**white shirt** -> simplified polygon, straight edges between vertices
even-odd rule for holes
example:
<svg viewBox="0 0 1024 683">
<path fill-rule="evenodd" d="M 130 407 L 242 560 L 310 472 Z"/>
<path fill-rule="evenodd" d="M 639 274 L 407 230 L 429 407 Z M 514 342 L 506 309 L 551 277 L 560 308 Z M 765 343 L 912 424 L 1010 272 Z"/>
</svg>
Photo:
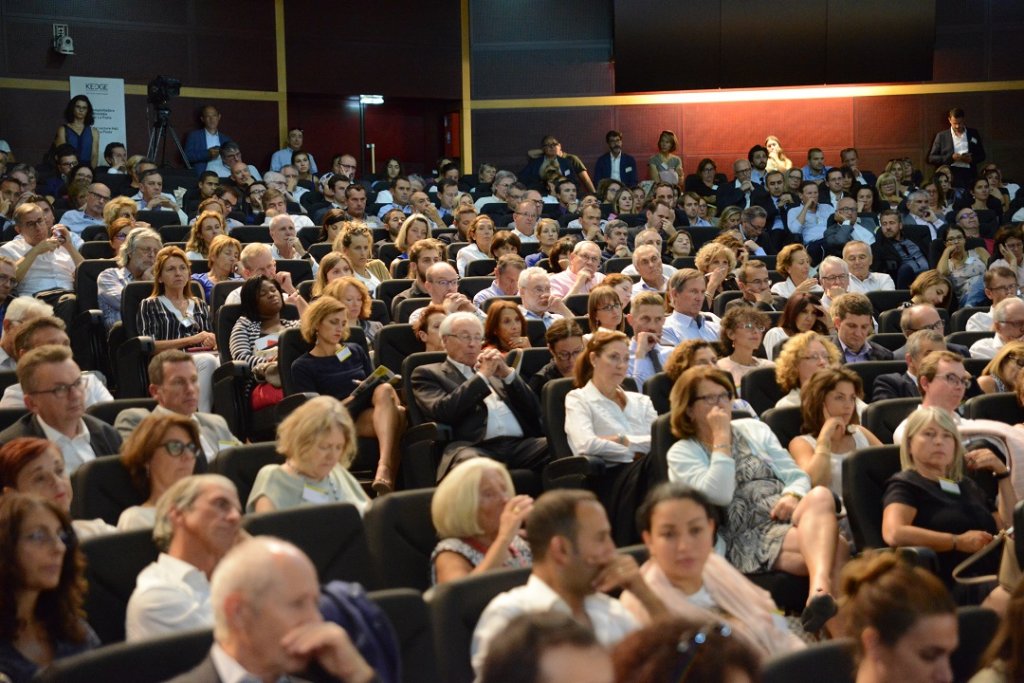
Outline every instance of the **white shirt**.
<svg viewBox="0 0 1024 683">
<path fill-rule="evenodd" d="M 118 531 L 128 531 L 142 529 L 152 529 L 155 525 L 155 506 L 148 507 L 137 505 L 125 509 L 119 517 L 118 522 L 116 527 Z"/>
<path fill-rule="evenodd" d="M 581 389 L 576 389 L 568 393 L 565 400 L 565 428 L 569 445 L 574 455 L 590 455 L 599 457 L 611 463 L 631 463 L 635 453 L 648 453 L 651 445 L 651 426 L 658 416 L 649 397 L 636 392 L 625 392 L 626 402 L 625 409 L 620 408 L 619 404 L 603 395 L 591 381 Z M 627 447 L 600 437 L 625 435 L 630 443 Z"/>
<path fill-rule="evenodd" d="M 983 311 L 973 314 L 968 320 L 965 327 L 965 331 L 991 331 L 993 321 L 991 311 Z"/>
<path fill-rule="evenodd" d="M 245 669 L 239 662 L 233 658 L 215 641 L 210 650 L 210 658 L 220 683 L 251 683 L 262 679 Z M 286 677 L 282 677 L 283 680 L 291 680 Z"/>
<path fill-rule="evenodd" d="M 126 616 L 126 641 L 136 641 L 191 629 L 210 628 L 213 624 L 213 614 L 210 602 L 210 584 L 205 574 L 192 565 L 162 552 L 157 559 L 138 574 L 136 586 L 128 602 Z"/>
<path fill-rule="evenodd" d="M 536 234 L 536 232 L 531 235 L 527 235 L 521 232 L 516 228 L 512 229 L 512 234 L 518 237 L 521 243 L 539 243 L 539 240 Z"/>
<path fill-rule="evenodd" d="M 76 265 L 70 253 L 63 246 L 53 251 L 40 254 L 36 257 L 23 279 L 18 284 L 16 293 L 20 296 L 31 296 L 43 291 L 54 289 L 73 290 Z M 20 234 L 15 238 L 0 248 L 0 253 L 17 261 L 25 256 L 32 248 Z"/>
<path fill-rule="evenodd" d="M 623 275 L 627 275 L 636 282 L 639 278 L 639 274 L 636 268 L 633 264 L 629 264 L 621 271 Z M 663 264 L 662 269 L 666 281 L 672 277 L 678 270 L 669 264 Z"/>
<path fill-rule="evenodd" d="M 865 293 L 873 291 L 891 291 L 895 290 L 895 285 L 890 275 L 883 273 L 871 272 L 866 279 L 862 280 L 851 273 L 849 277 L 849 283 L 848 292 Z"/>
<path fill-rule="evenodd" d="M 797 287 L 790 276 L 786 279 L 771 286 L 770 291 L 774 294 L 787 299 L 792 296 Z M 820 294 L 824 292 L 823 288 L 819 285 L 815 285 L 811 290 L 811 292 Z"/>
<path fill-rule="evenodd" d="M 88 407 L 100 402 L 113 401 L 113 397 L 97 376 L 91 372 L 83 372 L 85 396 L 85 406 Z M 25 408 L 24 397 L 24 391 L 19 382 L 6 388 L 0 401 L 0 408 Z"/>
<path fill-rule="evenodd" d="M 621 166 L 622 154 L 616 156 L 609 154 L 610 164 L 609 177 L 614 180 L 621 181 L 620 166 Z"/>
<path fill-rule="evenodd" d="M 272 257 L 276 260 L 304 260 L 310 263 L 313 278 L 315 278 L 319 269 L 319 265 L 316 260 L 309 255 L 308 252 L 304 255 L 299 255 L 297 251 L 295 255 L 291 259 L 287 259 L 279 252 L 277 245 L 272 244 L 270 245 Z M 238 288 L 239 292 L 242 288 Z"/>
<path fill-rule="evenodd" d="M 54 442 L 61 451 L 65 462 L 65 466 L 69 474 L 73 474 L 78 467 L 87 462 L 95 459 L 96 455 L 91 445 L 90 434 L 84 420 L 80 419 L 75 437 L 69 438 L 46 423 L 40 416 L 35 415 L 47 439 Z"/>
<path fill-rule="evenodd" d="M 993 358 L 1005 344 L 1006 342 L 1002 340 L 998 334 L 994 334 L 992 337 L 979 340 L 970 347 L 970 353 L 972 358 Z"/>
<path fill-rule="evenodd" d="M 765 333 L 762 344 L 766 352 L 766 356 L 768 360 L 774 360 L 774 349 L 780 342 L 789 338 L 789 336 L 783 328 L 779 326 L 775 326 L 768 329 Z"/>
<path fill-rule="evenodd" d="M 720 319 L 712 313 L 704 313 L 698 314 L 704 319 L 700 325 L 694 318 L 682 313 L 675 311 L 665 320 L 662 335 L 662 345 L 675 346 L 681 342 L 690 339 L 703 339 L 707 341 L 717 342 L 720 338 Z"/>
<path fill-rule="evenodd" d="M 567 603 L 538 576 L 531 574 L 526 584 L 500 594 L 492 599 L 481 615 L 473 634 L 471 649 L 472 665 L 478 676 L 492 640 L 502 636 L 509 622 L 517 616 L 526 613 L 559 612 L 571 616 L 571 610 Z M 640 625 L 619 601 L 601 593 L 594 593 L 584 598 L 583 606 L 598 641 L 606 647 L 615 645 L 630 633 L 639 629 Z"/>
<path fill-rule="evenodd" d="M 288 214 L 290 218 L 291 218 L 296 229 L 299 229 L 309 227 L 317 227 L 309 217 L 304 215 L 298 215 Z M 265 217 L 264 222 L 260 225 L 269 227 L 270 224 L 274 217 Z"/>
<path fill-rule="evenodd" d="M 967 130 L 965 127 L 963 134 L 958 135 L 951 127 L 951 135 L 955 154 L 965 154 L 969 153 L 969 144 L 967 136 Z M 951 166 L 954 166 L 964 168 L 970 168 L 969 164 L 963 161 L 956 161 L 951 163 Z"/>
<path fill-rule="evenodd" d="M 521 438 L 524 434 L 521 426 L 508 404 L 499 397 L 494 388 L 488 380 L 468 366 L 454 361 L 449 356 L 449 360 L 467 379 L 471 379 L 478 374 L 489 386 L 490 392 L 484 401 L 488 412 L 484 440 L 502 437 L 510 437 Z M 506 385 L 511 383 L 515 378 L 514 370 L 501 380 Z"/>
</svg>

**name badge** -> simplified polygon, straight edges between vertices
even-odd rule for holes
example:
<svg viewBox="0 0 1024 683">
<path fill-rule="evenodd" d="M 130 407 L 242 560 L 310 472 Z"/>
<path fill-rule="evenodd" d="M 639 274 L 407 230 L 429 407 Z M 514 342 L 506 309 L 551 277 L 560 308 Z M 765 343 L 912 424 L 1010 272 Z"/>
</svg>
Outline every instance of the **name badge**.
<svg viewBox="0 0 1024 683">
<path fill-rule="evenodd" d="M 302 499 L 311 503 L 320 504 L 331 502 L 331 501 L 328 495 L 307 486 L 305 486 L 303 490 Z"/>
<path fill-rule="evenodd" d="M 343 362 L 349 358 L 352 354 L 351 350 L 347 347 L 348 346 L 344 347 L 335 354 L 339 362 Z"/>
<path fill-rule="evenodd" d="M 633 171 L 633 167 L 628 167 L 623 170 L 628 173 Z"/>
<path fill-rule="evenodd" d="M 946 492 L 955 495 L 960 495 L 961 491 L 958 483 L 946 478 L 940 478 L 939 480 L 940 488 Z"/>
</svg>

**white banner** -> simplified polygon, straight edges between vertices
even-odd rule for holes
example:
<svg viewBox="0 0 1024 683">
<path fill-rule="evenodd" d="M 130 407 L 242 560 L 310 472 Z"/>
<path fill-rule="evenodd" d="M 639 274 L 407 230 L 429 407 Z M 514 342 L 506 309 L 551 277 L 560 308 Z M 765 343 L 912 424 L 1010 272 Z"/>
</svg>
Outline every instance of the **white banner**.
<svg viewBox="0 0 1024 683">
<path fill-rule="evenodd" d="M 127 144 L 126 119 L 125 114 L 124 80 L 115 78 L 95 78 L 76 76 L 70 76 L 69 81 L 70 98 L 79 95 L 86 95 L 92 104 L 96 127 L 100 133 L 98 148 L 100 158 L 92 161 L 93 167 L 104 165 L 103 152 L 106 145 L 112 142 Z"/>
</svg>

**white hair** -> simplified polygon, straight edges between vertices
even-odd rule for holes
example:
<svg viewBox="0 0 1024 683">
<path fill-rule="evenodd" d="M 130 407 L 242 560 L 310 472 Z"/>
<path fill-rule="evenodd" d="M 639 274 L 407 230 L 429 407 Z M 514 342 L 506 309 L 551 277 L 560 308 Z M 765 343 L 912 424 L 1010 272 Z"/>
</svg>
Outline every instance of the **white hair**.
<svg viewBox="0 0 1024 683">
<path fill-rule="evenodd" d="M 21 296 L 13 299 L 9 305 L 4 319 L 13 322 L 24 322 L 32 319 L 54 315 L 52 306 L 38 299 L 26 296 Z"/>
<path fill-rule="evenodd" d="M 443 337 L 450 335 L 456 323 L 466 321 L 473 322 L 482 333 L 483 325 L 475 313 L 464 311 L 459 311 L 446 316 L 441 323 L 439 330 L 439 334 Z"/>
<path fill-rule="evenodd" d="M 525 269 L 520 274 L 518 280 L 518 286 L 520 290 L 526 287 L 531 279 L 543 277 L 546 280 L 550 281 L 550 274 L 545 270 L 537 266 L 533 266 Z"/>
<path fill-rule="evenodd" d="M 819 274 L 825 265 L 840 267 L 844 274 L 849 274 L 849 265 L 842 259 L 831 255 L 824 258 L 819 265 Z"/>
</svg>

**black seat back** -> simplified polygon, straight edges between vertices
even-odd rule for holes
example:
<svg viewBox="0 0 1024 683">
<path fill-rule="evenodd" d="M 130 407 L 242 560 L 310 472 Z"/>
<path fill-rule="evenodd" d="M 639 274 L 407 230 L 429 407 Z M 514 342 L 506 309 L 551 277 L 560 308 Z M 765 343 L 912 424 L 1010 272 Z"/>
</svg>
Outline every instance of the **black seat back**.
<svg viewBox="0 0 1024 683">
<path fill-rule="evenodd" d="M 117 267 L 117 261 L 111 258 L 85 259 L 78 267 L 75 274 L 75 286 L 77 298 L 78 311 L 82 312 L 99 308 L 98 299 L 98 288 L 96 280 L 99 274 L 109 268 Z"/>
<path fill-rule="evenodd" d="M 223 475 L 229 479 L 235 484 L 241 504 L 244 509 L 257 474 L 262 467 L 269 464 L 283 464 L 285 458 L 276 452 L 276 442 L 262 442 L 221 449 L 209 464 L 209 472 Z"/>
<path fill-rule="evenodd" d="M 888 479 L 901 470 L 898 446 L 889 445 L 859 449 L 845 458 L 842 463 L 843 481 L 843 499 L 858 550 L 888 547 L 881 534 L 883 506 L 882 501 Z"/>
<path fill-rule="evenodd" d="M 374 360 L 376 365 L 383 365 L 396 374 L 400 373 L 403 360 L 411 354 L 424 351 L 424 344 L 417 339 L 411 325 L 407 324 L 393 323 L 384 326 L 378 333 L 374 341 Z"/>
<path fill-rule="evenodd" d="M 643 390 L 645 394 L 649 396 L 655 409 L 659 415 L 666 415 L 670 410 L 670 395 L 673 384 L 668 375 L 664 372 L 659 372 L 650 377 L 645 383 Z"/>
<path fill-rule="evenodd" d="M 96 458 L 81 465 L 72 476 L 73 493 L 72 506 L 72 516 L 81 519 L 91 519 L 100 518 L 112 525 L 116 525 L 120 515 L 126 508 L 144 503 L 146 496 L 133 485 L 128 471 L 122 463 L 118 455 L 109 455 Z"/>
<path fill-rule="evenodd" d="M 435 488 L 396 492 L 375 501 L 366 512 L 364 523 L 374 570 L 380 586 L 390 588 L 406 587 L 425 592 L 430 586 L 430 558 L 438 539 L 431 517 L 431 503 Z"/>
<path fill-rule="evenodd" d="M 138 574 L 159 556 L 158 550 L 152 540 L 152 529 L 139 530 L 99 536 L 82 542 L 81 548 L 86 560 L 85 578 L 89 586 L 84 607 L 90 624 L 103 642 L 109 644 L 125 640 L 125 618 L 128 601 L 135 587 Z"/>
<path fill-rule="evenodd" d="M 398 640 L 402 673 L 402 683 L 435 683 L 438 679 L 434 637 L 429 609 L 419 591 L 406 588 L 395 588 L 372 592 L 367 595 L 386 614 L 394 629 Z"/>
<path fill-rule="evenodd" d="M 905 373 L 907 368 L 904 359 L 885 361 L 868 361 L 851 363 L 844 365 L 848 369 L 854 371 L 862 379 L 865 400 L 869 400 L 873 394 L 874 381 L 879 375 L 891 373 Z M 869 339 L 875 340 L 875 335 Z"/>
<path fill-rule="evenodd" d="M 1017 400 L 1016 394 L 1012 392 L 1005 392 L 992 394 L 983 394 L 969 399 L 964 406 L 964 416 L 970 419 L 983 419 L 994 420 L 1012 425 L 1024 422 L 1024 412 Z"/>
<path fill-rule="evenodd" d="M 869 403 L 861 416 L 861 423 L 883 443 L 892 443 L 894 431 L 904 419 L 912 413 L 921 403 L 921 397 L 900 398 L 886 399 Z"/>
<path fill-rule="evenodd" d="M 412 386 L 412 373 L 418 367 L 429 364 L 443 362 L 448 356 L 442 352 L 419 352 L 410 355 L 403 360 L 401 368 L 402 385 L 407 411 L 407 418 L 410 428 L 430 421 L 424 414 L 415 398 Z"/>
<path fill-rule="evenodd" d="M 797 406 L 789 406 L 778 408 L 772 408 L 762 414 L 761 419 L 769 427 L 779 440 L 783 448 L 787 448 L 793 438 L 803 433 L 801 408 Z"/>
<path fill-rule="evenodd" d="M 565 403 L 567 394 L 573 390 L 574 379 L 570 378 L 560 378 L 547 382 L 544 386 L 541 393 L 542 414 L 548 441 L 548 447 L 554 460 L 573 456 L 565 431 L 566 412 Z"/>
<path fill-rule="evenodd" d="M 771 408 L 784 396 L 783 392 L 776 383 L 774 366 L 766 368 L 756 368 L 743 377 L 740 388 L 743 399 L 749 403 L 759 415 Z"/>
<path fill-rule="evenodd" d="M 849 637 L 826 642 L 816 643 L 806 648 L 770 659 L 765 665 L 760 679 L 762 683 L 793 683 L 797 681 L 809 681 L 820 680 L 826 671 L 829 683 L 852 683 L 855 677 L 856 665 L 854 657 L 855 641 Z"/>
</svg>

